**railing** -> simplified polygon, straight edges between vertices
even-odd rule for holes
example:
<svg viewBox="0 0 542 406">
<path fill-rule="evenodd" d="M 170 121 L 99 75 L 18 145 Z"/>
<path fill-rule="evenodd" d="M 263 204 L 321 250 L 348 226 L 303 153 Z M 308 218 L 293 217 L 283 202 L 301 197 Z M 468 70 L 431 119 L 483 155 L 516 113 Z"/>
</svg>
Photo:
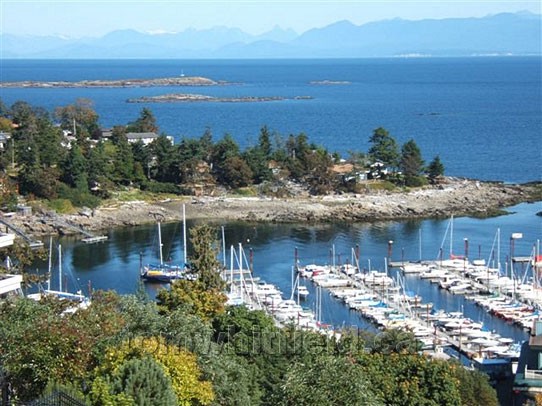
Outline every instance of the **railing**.
<svg viewBox="0 0 542 406">
<path fill-rule="evenodd" d="M 524 373 L 525 379 L 542 380 L 542 370 L 530 370 L 526 368 L 525 369 L 525 375 Z"/>
</svg>

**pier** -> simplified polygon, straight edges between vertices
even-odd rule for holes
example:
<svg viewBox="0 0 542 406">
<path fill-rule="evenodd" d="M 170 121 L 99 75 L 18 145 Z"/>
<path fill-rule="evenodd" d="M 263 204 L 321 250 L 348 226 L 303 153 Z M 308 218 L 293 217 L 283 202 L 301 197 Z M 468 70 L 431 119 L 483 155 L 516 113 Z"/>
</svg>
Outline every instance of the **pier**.
<svg viewBox="0 0 542 406">
<path fill-rule="evenodd" d="M 82 240 L 85 243 L 89 244 L 106 241 L 109 237 L 105 235 L 98 236 L 84 229 L 80 226 L 74 225 L 60 218 L 55 214 L 50 214 L 49 216 L 54 224 L 63 227 L 70 229 L 85 236 Z"/>
<path fill-rule="evenodd" d="M 2 224 L 14 232 L 27 242 L 31 249 L 35 249 L 40 248 L 44 245 L 42 241 L 33 239 L 33 238 L 25 233 L 20 229 L 9 222 L 3 218 L 0 218 L 0 223 Z"/>
</svg>

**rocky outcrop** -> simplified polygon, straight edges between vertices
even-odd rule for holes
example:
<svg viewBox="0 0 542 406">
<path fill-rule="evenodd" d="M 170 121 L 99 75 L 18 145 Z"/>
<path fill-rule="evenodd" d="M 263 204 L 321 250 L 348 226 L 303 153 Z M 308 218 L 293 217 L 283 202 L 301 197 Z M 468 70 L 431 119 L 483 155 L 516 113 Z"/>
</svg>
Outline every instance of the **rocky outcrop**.
<svg viewBox="0 0 542 406">
<path fill-rule="evenodd" d="M 190 76 L 179 76 L 181 77 L 145 79 L 131 79 L 109 80 L 85 80 L 76 82 L 58 81 L 50 81 L 46 82 L 34 81 L 10 82 L 0 82 L 0 87 L 11 88 L 101 88 L 150 87 L 179 86 L 208 86 L 225 85 L 230 83 L 223 81 L 217 81 L 204 77 Z"/>
</svg>

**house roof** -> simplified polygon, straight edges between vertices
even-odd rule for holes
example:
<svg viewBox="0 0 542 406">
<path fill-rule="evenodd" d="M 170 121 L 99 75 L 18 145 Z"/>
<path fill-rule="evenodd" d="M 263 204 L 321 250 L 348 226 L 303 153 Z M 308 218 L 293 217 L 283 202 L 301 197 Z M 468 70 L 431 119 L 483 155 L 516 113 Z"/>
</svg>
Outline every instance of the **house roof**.
<svg viewBox="0 0 542 406">
<path fill-rule="evenodd" d="M 158 136 L 156 133 L 152 132 L 144 132 L 140 133 L 132 132 L 128 132 L 125 136 L 129 139 L 141 139 L 154 138 L 158 138 Z"/>
</svg>

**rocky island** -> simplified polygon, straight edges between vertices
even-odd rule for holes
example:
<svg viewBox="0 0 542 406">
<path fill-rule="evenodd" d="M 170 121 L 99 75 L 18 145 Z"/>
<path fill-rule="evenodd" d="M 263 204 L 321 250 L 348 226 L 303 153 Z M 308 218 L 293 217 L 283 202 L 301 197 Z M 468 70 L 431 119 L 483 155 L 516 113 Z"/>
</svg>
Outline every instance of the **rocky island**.
<svg viewBox="0 0 542 406">
<path fill-rule="evenodd" d="M 348 81 L 324 80 L 320 80 L 318 81 L 312 81 L 308 83 L 311 85 L 348 85 L 352 83 Z"/>
<path fill-rule="evenodd" d="M 208 78 L 196 76 L 178 76 L 180 77 L 145 79 L 129 79 L 107 80 L 85 80 L 76 82 L 60 81 L 32 81 L 10 82 L 0 82 L 0 88 L 115 88 L 138 87 L 165 87 L 188 86 L 209 86 L 226 85 L 231 83 L 224 81 L 216 81 Z"/>
<path fill-rule="evenodd" d="M 175 103 L 198 102 L 226 102 L 231 103 L 254 102 L 263 102 L 289 100 L 307 100 L 313 98 L 310 96 L 297 96 L 292 98 L 277 96 L 253 96 L 231 97 L 219 97 L 197 94 L 165 94 L 167 95 L 151 96 L 145 96 L 137 98 L 132 98 L 127 100 L 128 103 Z"/>
</svg>

